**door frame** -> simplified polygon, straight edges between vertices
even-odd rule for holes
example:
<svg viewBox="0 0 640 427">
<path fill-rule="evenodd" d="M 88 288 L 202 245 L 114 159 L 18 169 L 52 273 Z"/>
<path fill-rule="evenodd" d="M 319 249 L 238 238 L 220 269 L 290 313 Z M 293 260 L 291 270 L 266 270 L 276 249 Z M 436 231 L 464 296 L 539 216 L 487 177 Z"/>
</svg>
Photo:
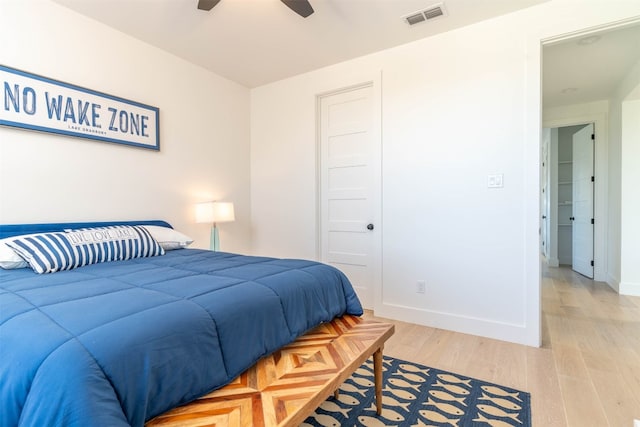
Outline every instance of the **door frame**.
<svg viewBox="0 0 640 427">
<path fill-rule="evenodd" d="M 551 173 L 550 155 L 551 143 L 551 129 L 545 127 L 541 133 L 542 138 L 541 149 L 541 177 L 540 175 L 541 199 L 540 203 L 541 217 L 540 225 L 541 231 L 541 252 L 545 259 L 549 262 L 550 255 L 549 243 L 551 231 L 550 222 L 551 224 L 551 199 L 550 195 Z M 545 132 L 546 128 L 549 132 Z"/>
<path fill-rule="evenodd" d="M 592 121 L 595 125 L 595 130 L 601 141 L 596 150 L 602 149 L 602 145 L 606 146 L 605 159 L 600 152 L 596 151 L 599 162 L 608 161 L 608 130 L 604 114 L 597 114 L 582 118 L 566 118 L 545 121 L 543 117 L 544 111 L 542 95 L 544 73 L 543 68 L 544 46 L 565 40 L 605 30 L 620 28 L 638 23 L 640 19 L 636 16 L 618 21 L 603 22 L 599 19 L 593 24 L 576 23 L 564 30 L 560 29 L 549 31 L 541 29 L 539 33 L 527 40 L 526 47 L 528 58 L 526 62 L 525 109 L 525 131 L 532 139 L 525 149 L 526 164 L 525 169 L 525 206 L 528 210 L 525 216 L 525 239 L 526 243 L 525 256 L 525 323 L 528 328 L 527 342 L 537 346 L 542 345 L 542 283 L 539 228 L 540 208 L 540 187 L 539 176 L 541 168 L 540 153 L 542 128 L 575 124 L 576 120 Z M 608 238 L 601 230 L 608 224 L 608 209 L 603 210 L 599 202 L 595 215 L 604 215 L 595 223 L 599 241 L 594 248 L 594 259 L 597 255 L 601 261 L 597 269 L 600 275 L 607 258 L 601 246 L 600 240 Z M 601 190 L 608 176 L 608 166 L 604 171 L 601 164 L 596 164 L 596 172 L 603 178 L 596 181 L 596 187 L 603 198 L 607 194 Z"/>
<path fill-rule="evenodd" d="M 372 233 L 372 277 L 373 311 L 379 311 L 383 301 L 382 287 L 383 257 L 382 235 L 383 229 L 383 219 L 382 156 L 382 95 L 381 72 L 375 78 L 350 85 L 324 91 L 316 94 L 316 190 L 316 259 L 321 261 L 322 254 L 321 250 L 323 238 L 322 219 L 322 210 L 321 175 L 322 169 L 321 158 L 321 102 L 323 98 L 368 87 L 372 88 L 373 115 L 372 122 L 372 137 L 373 151 L 371 165 L 376 169 L 372 175 L 375 177 L 371 187 L 378 190 L 372 192 L 371 206 L 375 207 L 375 211 L 372 215 L 372 220 L 375 227 Z"/>
<path fill-rule="evenodd" d="M 595 136 L 594 151 L 594 200 L 593 209 L 595 221 L 593 230 L 594 252 L 594 280 L 606 282 L 608 269 L 607 262 L 607 235 L 608 213 L 607 204 L 608 174 L 608 136 L 606 118 L 605 113 L 595 113 L 587 115 L 559 119 L 555 119 L 543 121 L 542 128 L 556 128 L 593 123 Z"/>
</svg>

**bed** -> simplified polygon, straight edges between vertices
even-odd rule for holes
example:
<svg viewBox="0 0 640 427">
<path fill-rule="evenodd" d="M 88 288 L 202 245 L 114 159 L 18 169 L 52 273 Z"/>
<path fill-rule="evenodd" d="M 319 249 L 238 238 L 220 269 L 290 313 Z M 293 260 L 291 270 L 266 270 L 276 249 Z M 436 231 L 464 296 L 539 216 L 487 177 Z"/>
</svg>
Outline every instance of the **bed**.
<svg viewBox="0 0 640 427">
<path fill-rule="evenodd" d="M 0 271 L 0 426 L 142 426 L 146 420 L 225 385 L 264 356 L 291 342 L 309 330 L 344 314 L 362 315 L 362 308 L 348 279 L 338 269 L 313 261 L 246 256 L 187 248 L 161 251 L 162 255 L 95 263 L 49 274 L 37 274 L 31 267 Z M 63 230 L 108 227 L 148 226 L 171 227 L 162 220 L 111 223 L 78 223 L 0 226 L 0 238 L 19 239 L 34 233 L 59 233 Z"/>
</svg>

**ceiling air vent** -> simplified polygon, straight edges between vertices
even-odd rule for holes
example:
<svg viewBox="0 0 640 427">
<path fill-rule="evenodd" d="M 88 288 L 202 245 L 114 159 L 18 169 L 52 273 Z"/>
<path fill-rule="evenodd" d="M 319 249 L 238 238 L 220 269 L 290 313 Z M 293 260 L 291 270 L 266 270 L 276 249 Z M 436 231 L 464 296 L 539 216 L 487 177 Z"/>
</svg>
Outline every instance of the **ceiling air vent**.
<svg viewBox="0 0 640 427">
<path fill-rule="evenodd" d="M 443 3 L 438 3 L 427 8 L 423 10 L 417 11 L 403 17 L 403 20 L 410 25 L 414 25 L 423 22 L 441 17 L 446 15 L 446 11 Z"/>
<path fill-rule="evenodd" d="M 426 19 L 422 12 L 414 14 L 413 14 L 404 18 L 409 25 L 414 25 L 421 22 L 424 22 Z"/>
</svg>

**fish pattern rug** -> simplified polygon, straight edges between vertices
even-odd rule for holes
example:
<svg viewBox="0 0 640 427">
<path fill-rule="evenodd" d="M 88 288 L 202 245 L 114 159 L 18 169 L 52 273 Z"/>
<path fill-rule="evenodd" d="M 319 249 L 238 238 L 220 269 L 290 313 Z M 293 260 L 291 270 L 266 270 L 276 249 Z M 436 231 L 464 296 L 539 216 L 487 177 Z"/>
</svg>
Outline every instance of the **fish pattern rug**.
<svg viewBox="0 0 640 427">
<path fill-rule="evenodd" d="M 531 427 L 531 422 L 529 393 L 405 361 L 393 358 L 385 357 L 383 361 L 383 409 L 380 416 L 376 415 L 373 366 L 372 360 L 367 361 L 340 387 L 338 399 L 331 397 L 321 404 L 314 414 L 307 418 L 301 427 L 318 426 L 330 427 L 347 426 L 364 426 L 368 427 L 389 426 L 407 427 L 432 426 L 472 427 L 479 426 L 503 427 L 512 426 Z"/>
</svg>

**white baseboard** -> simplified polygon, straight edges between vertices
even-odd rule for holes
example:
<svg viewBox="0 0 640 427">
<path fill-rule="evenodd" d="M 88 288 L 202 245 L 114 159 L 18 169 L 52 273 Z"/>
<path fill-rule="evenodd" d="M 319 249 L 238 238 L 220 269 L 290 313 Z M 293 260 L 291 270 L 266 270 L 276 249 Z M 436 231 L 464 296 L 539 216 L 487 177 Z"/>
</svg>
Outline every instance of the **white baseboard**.
<svg viewBox="0 0 640 427">
<path fill-rule="evenodd" d="M 549 267 L 559 267 L 559 260 L 556 258 L 548 258 L 547 263 Z"/>
<path fill-rule="evenodd" d="M 490 338 L 539 348 L 541 342 L 535 342 L 532 332 L 523 325 L 509 323 L 492 320 L 459 315 L 458 314 L 441 312 L 391 304 L 384 304 L 373 312 L 375 316 L 386 318 L 457 332 Z"/>
<path fill-rule="evenodd" d="M 640 283 L 635 283 L 621 282 L 619 285 L 619 294 L 623 295 L 634 296 L 640 296 Z"/>
<path fill-rule="evenodd" d="M 616 278 L 610 275 L 607 275 L 606 283 L 614 290 L 618 293 L 620 293 L 620 286 L 619 279 Z"/>
<path fill-rule="evenodd" d="M 568 258 L 562 257 L 563 258 L 559 258 L 559 264 L 567 266 L 572 266 L 573 259 L 572 258 Z"/>
</svg>

